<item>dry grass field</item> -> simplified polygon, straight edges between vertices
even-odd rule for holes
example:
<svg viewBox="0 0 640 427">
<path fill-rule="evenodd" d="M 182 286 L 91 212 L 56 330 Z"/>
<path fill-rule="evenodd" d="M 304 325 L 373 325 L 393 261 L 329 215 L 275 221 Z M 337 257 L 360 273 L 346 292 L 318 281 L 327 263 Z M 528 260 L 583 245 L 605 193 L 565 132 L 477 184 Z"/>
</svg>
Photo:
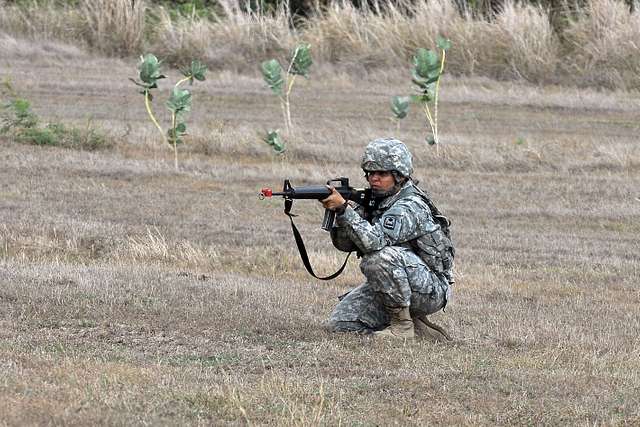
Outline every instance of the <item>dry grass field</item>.
<svg viewBox="0 0 640 427">
<path fill-rule="evenodd" d="M 267 4 L 280 3 L 276 11 L 258 7 L 260 2 L 240 0 L 216 0 L 216 17 L 201 17 L 196 13 L 177 13 L 169 4 L 202 3 L 194 0 L 158 1 L 146 0 L 0 0 L 0 32 L 40 41 L 47 40 L 65 41 L 102 55 L 115 56 L 136 56 L 145 51 L 152 51 L 169 63 L 179 65 L 198 57 L 212 68 L 246 73 L 251 71 L 256 60 L 287 53 L 299 42 L 311 43 L 315 60 L 355 74 L 366 74 L 371 70 L 402 69 L 419 47 L 434 47 L 439 36 L 449 38 L 453 45 L 447 56 L 447 70 L 457 75 L 482 76 L 502 80 L 520 79 L 537 84 L 559 84 L 591 88 L 597 87 L 619 90 L 640 90 L 640 10 L 629 0 L 532 1 L 528 0 L 472 1 L 448 0 L 371 0 L 366 2 L 335 0 L 292 2 L 269 0 Z M 310 8 L 308 20 L 294 15 L 286 4 L 304 3 Z M 489 16 L 479 12 L 494 3 Z"/>
<path fill-rule="evenodd" d="M 293 93 L 295 134 L 284 157 L 275 156 L 257 134 L 281 123 L 280 109 L 259 77 L 220 73 L 193 87 L 194 110 L 189 120 L 191 137 L 180 153 L 180 171 L 174 171 L 172 152 L 162 146 L 129 77 L 136 77 L 134 61 L 97 58 L 60 44 L 6 44 L 0 46 L 0 79 L 10 79 L 18 94 L 30 100 L 41 120 L 99 129 L 107 134 L 112 147 L 94 152 L 20 144 L 5 135 L 0 142 L 0 425 L 434 425 L 640 425 L 640 144 L 640 99 L 637 93 L 598 92 L 449 77 L 443 82 L 440 131 L 443 143 L 438 153 L 423 143 L 426 127 L 414 112 L 397 130 L 388 110 L 389 96 L 409 91 L 408 83 L 381 72 L 362 80 L 319 69 Z M 341 278 L 325 284 L 309 278 L 301 264 L 280 201 L 258 200 L 261 186 L 279 187 L 287 176 L 295 185 L 318 184 L 342 174 L 363 185 L 358 159 L 368 139 L 389 135 L 401 137 L 415 153 L 416 175 L 453 222 L 457 252 L 457 281 L 451 306 L 433 317 L 455 335 L 452 343 L 417 342 L 403 347 L 362 336 L 326 333 L 322 327 L 338 296 L 362 280 L 355 258 Z M 316 270 L 323 274 L 337 267 L 342 258 L 320 229 L 322 211 L 316 202 L 298 202 L 295 207 Z"/>
</svg>

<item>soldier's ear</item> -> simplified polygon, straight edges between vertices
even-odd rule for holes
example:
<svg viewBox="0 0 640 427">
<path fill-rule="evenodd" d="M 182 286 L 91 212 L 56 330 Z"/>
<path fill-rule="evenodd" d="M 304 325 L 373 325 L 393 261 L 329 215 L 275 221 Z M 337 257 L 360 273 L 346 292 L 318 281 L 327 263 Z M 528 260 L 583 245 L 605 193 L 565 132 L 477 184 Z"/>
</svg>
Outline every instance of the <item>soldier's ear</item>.
<svg viewBox="0 0 640 427">
<path fill-rule="evenodd" d="M 397 171 L 392 171 L 392 174 L 394 178 L 395 183 L 398 184 L 404 184 L 407 180 L 407 178 L 405 177 Z"/>
</svg>

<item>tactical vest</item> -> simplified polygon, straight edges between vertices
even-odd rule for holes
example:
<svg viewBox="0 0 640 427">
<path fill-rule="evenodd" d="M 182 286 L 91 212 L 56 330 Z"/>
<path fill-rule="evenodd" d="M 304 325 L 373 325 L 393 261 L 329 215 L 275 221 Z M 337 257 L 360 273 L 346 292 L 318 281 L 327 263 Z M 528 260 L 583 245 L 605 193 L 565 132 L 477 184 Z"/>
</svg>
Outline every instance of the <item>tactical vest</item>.
<svg viewBox="0 0 640 427">
<path fill-rule="evenodd" d="M 437 208 L 426 192 L 414 185 L 413 189 L 425 202 L 429 206 L 434 223 L 438 226 L 432 231 L 428 232 L 417 238 L 410 241 L 411 248 L 425 263 L 431 270 L 444 276 L 450 285 L 454 283 L 453 270 L 455 251 L 451 237 L 451 233 L 450 229 L 451 223 Z"/>
</svg>

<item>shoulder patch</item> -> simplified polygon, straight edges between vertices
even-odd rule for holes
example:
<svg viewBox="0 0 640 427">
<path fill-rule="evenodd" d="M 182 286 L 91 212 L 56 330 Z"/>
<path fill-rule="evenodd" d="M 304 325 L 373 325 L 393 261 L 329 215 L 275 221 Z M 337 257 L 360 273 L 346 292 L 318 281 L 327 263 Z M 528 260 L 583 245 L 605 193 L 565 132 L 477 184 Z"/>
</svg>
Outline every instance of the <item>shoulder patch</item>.
<svg viewBox="0 0 640 427">
<path fill-rule="evenodd" d="M 384 218 L 383 227 L 388 229 L 392 230 L 395 228 L 396 222 L 396 218 L 394 217 L 389 216 Z"/>
</svg>

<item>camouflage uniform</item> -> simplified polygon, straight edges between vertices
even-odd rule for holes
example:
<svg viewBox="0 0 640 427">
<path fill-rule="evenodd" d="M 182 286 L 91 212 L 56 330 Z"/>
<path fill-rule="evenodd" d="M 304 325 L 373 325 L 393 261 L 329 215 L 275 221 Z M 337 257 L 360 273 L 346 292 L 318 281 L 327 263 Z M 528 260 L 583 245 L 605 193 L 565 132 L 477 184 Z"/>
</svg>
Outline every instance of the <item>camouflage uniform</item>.
<svg viewBox="0 0 640 427">
<path fill-rule="evenodd" d="M 432 314 L 444 308 L 451 294 L 452 264 L 443 261 L 438 253 L 442 248 L 443 235 L 426 201 L 427 195 L 409 179 L 394 193 L 380 201 L 375 211 L 367 214 L 362 207 L 347 207 L 343 213 L 337 216 L 336 224 L 330 233 L 335 247 L 344 251 L 356 250 L 362 258 L 360 267 L 367 281 L 342 297 L 329 319 L 329 328 L 335 331 L 349 331 L 370 332 L 382 329 L 389 325 L 389 315 L 385 307 L 409 307 L 412 317 Z M 400 141 L 392 139 L 379 139 L 369 144 L 362 162 L 364 171 L 385 170 L 394 170 L 408 178 L 412 172 L 410 153 Z"/>
</svg>

